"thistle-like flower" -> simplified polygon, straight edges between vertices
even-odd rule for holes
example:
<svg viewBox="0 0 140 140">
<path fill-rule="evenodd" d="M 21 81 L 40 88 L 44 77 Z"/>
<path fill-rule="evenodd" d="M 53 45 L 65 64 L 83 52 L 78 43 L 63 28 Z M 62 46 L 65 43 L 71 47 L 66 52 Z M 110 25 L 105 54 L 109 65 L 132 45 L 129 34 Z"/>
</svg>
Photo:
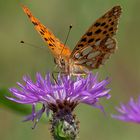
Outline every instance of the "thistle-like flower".
<svg viewBox="0 0 140 140">
<path fill-rule="evenodd" d="M 127 103 L 129 104 L 121 104 L 120 107 L 116 107 L 116 109 L 119 113 L 119 115 L 112 115 L 113 118 L 118 119 L 123 121 L 128 122 L 140 123 L 140 97 L 139 97 L 137 102 L 136 103 L 132 97 L 129 102 Z"/>
<path fill-rule="evenodd" d="M 55 139 L 59 139 L 63 138 L 70 140 L 75 140 L 79 131 L 78 126 L 78 122 L 75 115 L 73 113 L 74 108 L 80 103 L 84 103 L 97 108 L 103 109 L 101 105 L 97 103 L 99 103 L 99 99 L 103 97 L 110 98 L 110 95 L 107 93 L 111 90 L 107 88 L 106 87 L 109 82 L 108 78 L 100 82 L 98 82 L 97 78 L 97 74 L 95 75 L 91 74 L 91 73 L 85 78 L 79 76 L 77 77 L 64 76 L 58 75 L 57 79 L 53 79 L 49 74 L 47 74 L 44 79 L 39 72 L 36 75 L 36 82 L 33 82 L 29 76 L 27 76 L 23 77 L 24 85 L 23 84 L 17 83 L 20 88 L 20 89 L 15 88 L 11 88 L 10 91 L 15 97 L 6 97 L 9 99 L 15 102 L 23 104 L 31 104 L 32 106 L 32 114 L 26 117 L 26 121 L 30 120 L 38 122 L 44 112 L 48 114 L 52 111 L 51 127 L 51 131 L 54 138 Z M 42 104 L 42 108 L 38 111 L 37 112 L 35 108 L 38 103 Z"/>
</svg>

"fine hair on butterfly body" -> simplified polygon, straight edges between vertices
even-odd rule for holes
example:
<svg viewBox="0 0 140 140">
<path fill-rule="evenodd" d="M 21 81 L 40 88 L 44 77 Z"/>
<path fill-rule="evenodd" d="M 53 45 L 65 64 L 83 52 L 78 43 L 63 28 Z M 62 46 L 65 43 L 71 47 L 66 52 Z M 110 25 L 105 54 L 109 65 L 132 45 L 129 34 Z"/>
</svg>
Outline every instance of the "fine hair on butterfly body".
<svg viewBox="0 0 140 140">
<path fill-rule="evenodd" d="M 117 48 L 116 41 L 114 38 L 115 33 L 116 34 L 118 23 L 119 18 L 121 14 L 121 7 L 119 6 L 115 6 L 94 22 L 94 23 L 81 38 L 78 42 L 77 44 L 72 51 L 71 51 L 69 47 L 62 43 L 59 39 L 55 37 L 53 33 L 46 27 L 36 18 L 32 15 L 31 11 L 26 7 L 22 5 L 24 11 L 34 25 L 35 29 L 37 30 L 44 40 L 48 45 L 48 47 L 51 51 L 54 57 L 56 63 L 62 73 L 74 75 L 79 74 L 85 74 L 94 69 L 98 68 L 105 63 L 112 53 L 114 53 Z"/>
</svg>

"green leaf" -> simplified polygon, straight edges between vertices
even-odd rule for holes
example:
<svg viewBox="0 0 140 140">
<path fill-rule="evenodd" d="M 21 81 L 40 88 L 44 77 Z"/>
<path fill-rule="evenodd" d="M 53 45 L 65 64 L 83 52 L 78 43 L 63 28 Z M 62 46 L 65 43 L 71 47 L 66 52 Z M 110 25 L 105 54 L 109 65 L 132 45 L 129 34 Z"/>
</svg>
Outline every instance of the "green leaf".
<svg viewBox="0 0 140 140">
<path fill-rule="evenodd" d="M 11 94 L 8 89 L 4 88 L 1 88 L 0 91 L 0 108 L 3 108 L 8 109 L 12 111 L 13 111 L 18 114 L 23 115 L 23 117 L 28 115 L 31 114 L 32 110 L 32 106 L 30 105 L 25 105 L 14 102 L 7 99 L 6 97 L 11 97 Z M 44 114 L 41 119 L 41 122 L 45 122 L 49 120 L 50 119 L 50 115 L 47 119 L 47 117 L 45 113 Z M 40 109 L 41 107 L 41 105 L 39 105 L 38 104 L 37 109 Z"/>
<path fill-rule="evenodd" d="M 11 95 L 9 91 L 7 90 L 9 89 L 3 89 L 5 88 L 1 89 L 0 90 L 0 105 L 2 105 L 2 107 L 6 107 L 6 109 L 9 109 L 15 111 L 16 113 L 20 113 L 21 114 L 26 115 L 31 113 L 31 106 L 27 105 L 24 105 L 16 103 L 7 99 L 6 97 L 10 97 Z"/>
</svg>

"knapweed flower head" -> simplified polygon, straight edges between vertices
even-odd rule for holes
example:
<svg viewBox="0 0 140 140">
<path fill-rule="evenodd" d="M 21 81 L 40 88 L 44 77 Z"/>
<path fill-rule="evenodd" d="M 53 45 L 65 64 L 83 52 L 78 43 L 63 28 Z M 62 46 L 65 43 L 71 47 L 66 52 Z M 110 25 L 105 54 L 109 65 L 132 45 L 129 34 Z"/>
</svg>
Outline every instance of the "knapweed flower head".
<svg viewBox="0 0 140 140">
<path fill-rule="evenodd" d="M 136 103 L 132 97 L 129 102 L 127 103 L 129 104 L 121 104 L 120 107 L 116 107 L 116 109 L 119 113 L 119 115 L 112 115 L 113 118 L 118 119 L 123 121 L 128 122 L 140 123 L 140 97 L 139 97 L 137 102 Z"/>
<path fill-rule="evenodd" d="M 25 121 L 29 120 L 36 121 L 37 122 L 45 111 L 47 115 L 51 111 L 53 115 L 52 116 L 51 125 L 52 123 L 52 132 L 53 136 L 58 138 L 58 132 L 60 137 L 60 127 L 61 129 L 61 137 L 64 136 L 70 138 L 68 137 L 73 137 L 74 140 L 78 132 L 78 121 L 75 121 L 75 116 L 73 113 L 74 108 L 79 104 L 82 103 L 87 104 L 91 106 L 103 109 L 101 105 L 97 103 L 99 103 L 99 99 L 105 97 L 108 99 L 111 96 L 107 93 L 111 90 L 105 87 L 108 85 L 109 81 L 110 80 L 106 79 L 100 82 L 98 82 L 97 77 L 99 76 L 90 73 L 87 77 L 79 77 L 81 76 L 74 77 L 63 75 L 58 75 L 57 79 L 52 78 L 50 74 L 46 74 L 45 78 L 42 77 L 40 73 L 36 73 L 36 82 L 33 82 L 29 76 L 24 76 L 23 78 L 24 84 L 17 83 L 20 88 L 21 89 L 14 88 L 10 88 L 10 92 L 16 97 L 9 97 L 7 98 L 15 102 L 23 104 L 31 104 L 32 106 L 32 114 L 26 117 Z M 42 103 L 42 108 L 38 111 L 36 111 L 36 105 L 40 103 L 41 105 Z"/>
</svg>

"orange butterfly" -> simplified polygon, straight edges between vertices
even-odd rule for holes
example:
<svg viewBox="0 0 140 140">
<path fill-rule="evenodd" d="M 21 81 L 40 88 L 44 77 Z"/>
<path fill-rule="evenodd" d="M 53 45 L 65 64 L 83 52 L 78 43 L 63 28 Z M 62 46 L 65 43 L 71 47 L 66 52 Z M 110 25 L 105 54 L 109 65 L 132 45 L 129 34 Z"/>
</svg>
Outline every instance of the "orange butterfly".
<svg viewBox="0 0 140 140">
<path fill-rule="evenodd" d="M 99 68 L 100 65 L 104 64 L 104 63 L 109 57 L 112 53 L 114 53 L 117 47 L 116 44 L 116 40 L 112 37 L 116 34 L 118 22 L 121 12 L 121 8 L 120 6 L 116 6 L 114 7 L 106 13 L 100 18 L 96 20 L 96 21 L 81 38 L 80 40 L 75 47 L 71 52 L 70 48 L 64 45 L 59 39 L 55 37 L 53 33 L 48 30 L 50 29 L 47 28 L 42 24 L 40 22 L 37 18 L 35 18 L 27 7 L 23 6 L 22 6 L 24 11 L 28 16 L 31 21 L 34 25 L 35 28 L 39 33 L 47 44 L 53 55 L 56 63 L 57 65 L 63 73 L 75 75 L 76 74 L 83 74 L 87 73 L 91 70 L 94 69 Z"/>
</svg>

